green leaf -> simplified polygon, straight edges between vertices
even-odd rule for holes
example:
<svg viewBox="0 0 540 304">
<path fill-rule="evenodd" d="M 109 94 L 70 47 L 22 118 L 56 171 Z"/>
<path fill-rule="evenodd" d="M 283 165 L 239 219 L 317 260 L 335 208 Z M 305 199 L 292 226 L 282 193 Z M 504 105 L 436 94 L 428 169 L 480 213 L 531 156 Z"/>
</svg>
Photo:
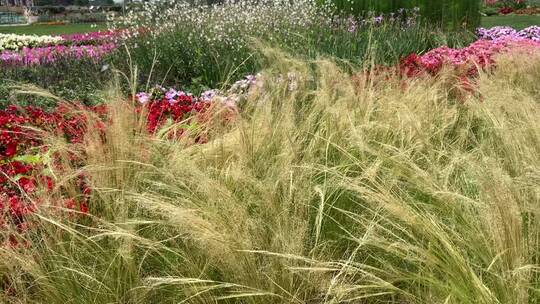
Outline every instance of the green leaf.
<svg viewBox="0 0 540 304">
<path fill-rule="evenodd" d="M 40 155 L 21 155 L 13 158 L 14 161 L 18 161 L 23 163 L 32 164 L 36 164 L 41 163 L 42 160 Z"/>
</svg>

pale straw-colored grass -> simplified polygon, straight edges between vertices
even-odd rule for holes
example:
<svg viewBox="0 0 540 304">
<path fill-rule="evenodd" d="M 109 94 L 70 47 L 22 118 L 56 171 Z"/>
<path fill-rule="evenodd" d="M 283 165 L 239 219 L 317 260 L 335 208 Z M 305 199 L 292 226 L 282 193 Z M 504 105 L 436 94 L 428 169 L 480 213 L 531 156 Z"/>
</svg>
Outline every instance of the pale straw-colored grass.
<svg viewBox="0 0 540 304">
<path fill-rule="evenodd" d="M 116 98 L 111 98 L 113 126 L 102 136 L 90 136 L 84 145 L 74 148 L 88 154 L 86 171 L 94 189 L 91 217 L 72 222 L 45 208 L 33 221 L 39 229 L 29 238 L 29 248 L 0 249 L 0 271 L 4 274 L 5 292 L 1 300 L 7 303 L 417 303 L 538 303 L 540 242 L 540 57 L 502 57 L 497 70 L 479 75 L 477 87 L 482 97 L 473 94 L 459 100 L 452 99 L 448 82 L 452 75 L 407 81 L 406 88 L 399 79 L 351 78 L 326 59 L 309 64 L 269 51 L 274 65 L 266 74 L 264 89 L 252 95 L 229 128 L 211 126 L 211 142 L 195 146 L 188 137 L 175 142 L 147 137 L 141 129 L 141 119 Z M 296 90 L 289 90 L 290 84 L 269 75 L 295 73 Z"/>
</svg>

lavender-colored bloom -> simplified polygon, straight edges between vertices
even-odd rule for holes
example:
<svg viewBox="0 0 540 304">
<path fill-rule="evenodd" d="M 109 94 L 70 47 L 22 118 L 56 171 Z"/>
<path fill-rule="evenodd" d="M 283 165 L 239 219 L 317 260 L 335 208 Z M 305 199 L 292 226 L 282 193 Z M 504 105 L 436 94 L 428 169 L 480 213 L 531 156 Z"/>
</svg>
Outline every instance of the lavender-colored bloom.
<svg viewBox="0 0 540 304">
<path fill-rule="evenodd" d="M 537 41 L 540 39 L 540 26 L 531 26 L 522 30 L 517 33 L 518 36 L 531 39 Z"/>
<path fill-rule="evenodd" d="M 150 96 L 149 94 L 144 92 L 139 92 L 141 93 L 137 93 L 136 96 L 137 101 L 141 103 L 141 104 L 145 104 L 149 102 L 150 100 Z"/>
<path fill-rule="evenodd" d="M 171 88 L 165 93 L 166 100 L 167 98 L 169 101 L 173 100 L 177 97 L 179 96 L 177 91 L 175 89 Z"/>
<path fill-rule="evenodd" d="M 200 97 L 201 100 L 205 102 L 209 102 L 211 101 L 218 95 L 219 91 L 215 89 L 211 89 L 213 90 L 208 90 L 202 93 Z"/>
<path fill-rule="evenodd" d="M 155 86 L 156 89 L 163 93 L 167 92 L 167 89 L 164 87 L 158 84 L 158 85 Z"/>
<path fill-rule="evenodd" d="M 352 33 L 352 32 L 356 32 L 357 28 L 358 28 L 358 24 L 356 20 L 352 16 L 347 19 L 348 27 L 348 29 L 347 30 Z"/>
<path fill-rule="evenodd" d="M 483 28 L 481 28 L 477 29 L 477 34 L 480 39 L 493 40 L 500 38 L 500 37 L 513 36 L 517 34 L 517 31 L 511 27 L 505 26 L 497 26 L 489 29 Z"/>
<path fill-rule="evenodd" d="M 489 29 L 483 28 L 477 29 L 477 34 L 479 39 L 488 40 L 495 40 L 508 38 L 519 39 L 529 39 L 535 41 L 540 40 L 540 26 L 531 26 L 520 31 L 516 31 L 516 30 L 510 27 L 506 26 L 497 26 Z"/>
</svg>

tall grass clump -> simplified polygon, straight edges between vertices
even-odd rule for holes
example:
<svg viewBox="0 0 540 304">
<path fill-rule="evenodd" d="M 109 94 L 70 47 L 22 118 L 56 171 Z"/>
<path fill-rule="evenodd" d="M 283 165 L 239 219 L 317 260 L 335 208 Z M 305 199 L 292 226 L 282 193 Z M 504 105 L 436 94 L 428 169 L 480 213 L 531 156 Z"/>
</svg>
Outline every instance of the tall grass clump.
<svg viewBox="0 0 540 304">
<path fill-rule="evenodd" d="M 344 66 L 358 66 L 375 53 L 376 64 L 392 64 L 410 53 L 419 53 L 446 44 L 453 46 L 462 46 L 470 42 L 472 36 L 465 33 L 444 32 L 434 27 L 417 24 L 417 12 L 410 9 L 382 21 L 373 15 L 361 17 L 335 16 L 333 6 L 320 6 L 313 0 L 290 1 L 280 0 L 260 2 L 254 1 L 226 1 L 222 4 L 212 6 L 175 1 L 166 3 L 150 2 L 144 5 L 142 9 L 128 13 L 124 20 L 113 26 L 143 28 L 147 32 L 130 46 L 130 55 L 133 61 L 143 71 L 153 70 L 154 81 L 184 86 L 191 85 L 195 90 L 199 87 L 216 87 L 233 79 L 239 79 L 248 74 L 254 73 L 265 67 L 263 57 L 255 46 L 257 41 L 284 49 L 307 59 L 314 59 L 322 55 L 340 58 Z"/>
<path fill-rule="evenodd" d="M 450 95 L 453 73 L 412 80 L 405 87 L 401 80 L 380 75 L 350 77 L 329 60 L 306 62 L 270 50 L 264 53 L 273 64 L 264 73 L 264 86 L 252 94 L 242 109 L 226 128 L 209 118 L 179 139 L 171 141 L 165 131 L 149 138 L 141 127 L 141 115 L 128 110 L 122 101 L 110 103 L 112 126 L 103 133 L 93 129 L 80 146 L 53 145 L 58 149 L 89 156 L 84 171 L 93 189 L 89 216 L 67 215 L 53 207 L 56 193 L 43 193 L 40 211 L 30 219 L 30 232 L 17 236 L 20 246 L 0 248 L 2 303 L 358 303 L 537 303 L 540 299 L 539 289 L 540 183 L 540 87 L 540 54 L 532 59 L 517 56 L 500 58 L 497 70 L 479 76 L 476 93 L 457 100 Z M 55 177 L 66 186 L 81 172 L 64 166 L 64 173 Z M 189 139 L 204 131 L 212 134 L 207 144 L 193 145 Z M 17 232 L 2 230 L 3 238 Z"/>
</svg>

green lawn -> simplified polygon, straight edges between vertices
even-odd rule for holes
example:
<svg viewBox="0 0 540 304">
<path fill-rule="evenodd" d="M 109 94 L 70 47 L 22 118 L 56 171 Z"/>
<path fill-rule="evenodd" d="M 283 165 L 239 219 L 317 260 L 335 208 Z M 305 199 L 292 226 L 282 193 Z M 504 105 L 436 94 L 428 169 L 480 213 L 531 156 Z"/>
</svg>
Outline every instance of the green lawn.
<svg viewBox="0 0 540 304">
<path fill-rule="evenodd" d="M 534 25 L 540 25 L 540 16 L 525 16 L 512 15 L 508 16 L 491 16 L 482 18 L 482 26 L 487 28 L 495 26 L 500 26 L 504 25 L 511 26 L 517 29 L 522 29 L 529 26 Z"/>
<path fill-rule="evenodd" d="M 4 26 L 0 27 L 0 33 L 30 34 L 41 35 L 56 35 L 78 33 L 82 33 L 102 30 L 106 29 L 106 24 L 98 24 L 93 26 L 92 24 L 69 24 L 67 25 L 35 25 L 13 26 Z"/>
</svg>

